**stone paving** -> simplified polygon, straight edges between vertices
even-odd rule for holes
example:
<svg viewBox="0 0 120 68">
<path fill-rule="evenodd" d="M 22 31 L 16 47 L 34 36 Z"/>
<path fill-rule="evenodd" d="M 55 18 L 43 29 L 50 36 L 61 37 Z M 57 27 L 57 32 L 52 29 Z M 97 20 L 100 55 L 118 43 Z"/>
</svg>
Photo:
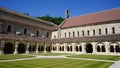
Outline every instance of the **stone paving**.
<svg viewBox="0 0 120 68">
<path fill-rule="evenodd" d="M 105 60 L 96 59 L 82 58 L 76 58 L 66 57 L 66 55 L 54 56 L 43 56 L 39 55 L 33 55 L 37 57 L 32 58 L 24 58 L 18 59 L 4 60 L 0 60 L 0 62 L 10 62 L 15 61 L 28 60 L 34 59 L 45 58 L 64 58 L 69 59 L 82 60 L 88 60 L 95 61 L 108 62 L 113 62 L 115 63 L 108 68 L 120 68 L 120 59 L 119 61 Z"/>
</svg>

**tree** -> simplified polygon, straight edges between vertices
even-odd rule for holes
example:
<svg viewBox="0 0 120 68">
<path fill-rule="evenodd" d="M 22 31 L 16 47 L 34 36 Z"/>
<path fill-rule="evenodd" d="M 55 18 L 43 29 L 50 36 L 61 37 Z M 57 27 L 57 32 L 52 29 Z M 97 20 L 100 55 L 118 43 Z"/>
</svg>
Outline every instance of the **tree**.
<svg viewBox="0 0 120 68">
<path fill-rule="evenodd" d="M 36 18 L 41 19 L 51 22 L 52 22 L 57 25 L 60 25 L 64 19 L 65 18 L 59 17 L 52 17 L 48 15 L 40 17 L 38 17 Z"/>
</svg>

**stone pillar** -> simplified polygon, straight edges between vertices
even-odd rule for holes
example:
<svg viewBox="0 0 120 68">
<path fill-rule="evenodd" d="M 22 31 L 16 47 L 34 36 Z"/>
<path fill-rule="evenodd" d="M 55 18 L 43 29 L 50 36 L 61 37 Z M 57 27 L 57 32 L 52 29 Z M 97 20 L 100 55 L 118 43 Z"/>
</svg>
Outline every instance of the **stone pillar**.
<svg viewBox="0 0 120 68">
<path fill-rule="evenodd" d="M 44 53 L 46 53 L 46 42 L 44 45 Z"/>
<path fill-rule="evenodd" d="M 4 49 L 4 46 L 5 42 L 3 41 L 1 41 L 0 48 L 0 55 L 4 54 L 4 50 L 3 52 Z"/>
<path fill-rule="evenodd" d="M 93 47 L 93 54 L 96 54 L 96 43 L 94 42 L 91 43 Z"/>
<path fill-rule="evenodd" d="M 82 49 L 82 53 L 85 54 L 86 53 L 85 44 L 87 44 L 83 42 L 81 43 Z"/>
<path fill-rule="evenodd" d="M 29 48 L 30 44 L 31 43 L 27 42 L 26 54 L 29 54 Z"/>
<path fill-rule="evenodd" d="M 18 50 L 17 52 L 18 46 L 18 42 L 15 42 L 15 47 L 14 54 L 18 54 Z"/>
<path fill-rule="evenodd" d="M 67 44 L 64 44 L 64 48 L 65 54 L 67 52 L 66 45 Z"/>
<path fill-rule="evenodd" d="M 105 42 L 106 54 L 109 54 L 110 53 L 110 49 L 109 51 L 110 47 L 109 46 L 110 42 Z"/>
<path fill-rule="evenodd" d="M 40 53 L 39 52 L 38 50 L 39 46 L 39 43 L 37 43 L 36 46 L 36 54 Z"/>
</svg>

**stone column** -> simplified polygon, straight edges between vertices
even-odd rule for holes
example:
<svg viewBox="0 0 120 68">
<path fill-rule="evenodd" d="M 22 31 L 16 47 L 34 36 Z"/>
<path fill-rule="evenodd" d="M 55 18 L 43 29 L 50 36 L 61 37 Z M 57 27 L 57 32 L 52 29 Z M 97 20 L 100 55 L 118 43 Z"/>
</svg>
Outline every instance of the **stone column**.
<svg viewBox="0 0 120 68">
<path fill-rule="evenodd" d="M 46 53 L 46 42 L 44 45 L 44 53 Z"/>
<path fill-rule="evenodd" d="M 5 42 L 3 41 L 1 41 L 0 48 L 0 55 L 4 54 L 4 50 L 3 52 L 4 49 L 4 46 Z"/>
<path fill-rule="evenodd" d="M 110 53 L 110 49 L 109 51 L 110 47 L 109 46 L 110 42 L 105 42 L 106 54 L 109 54 Z"/>
<path fill-rule="evenodd" d="M 65 54 L 67 52 L 66 45 L 67 44 L 64 44 L 64 48 Z"/>
<path fill-rule="evenodd" d="M 15 47 L 14 54 L 18 54 L 18 50 L 17 52 L 18 46 L 18 42 L 15 42 Z"/>
<path fill-rule="evenodd" d="M 37 43 L 36 46 L 36 54 L 40 53 L 39 52 L 38 50 L 39 46 L 39 43 Z"/>
<path fill-rule="evenodd" d="M 93 47 L 93 54 L 97 53 L 96 52 L 96 43 L 94 42 L 91 43 Z"/>
<path fill-rule="evenodd" d="M 27 42 L 26 54 L 29 54 L 29 48 L 30 44 L 31 43 Z"/>
<path fill-rule="evenodd" d="M 83 42 L 81 43 L 82 49 L 82 53 L 85 54 L 86 53 L 85 44 L 87 44 Z"/>
</svg>

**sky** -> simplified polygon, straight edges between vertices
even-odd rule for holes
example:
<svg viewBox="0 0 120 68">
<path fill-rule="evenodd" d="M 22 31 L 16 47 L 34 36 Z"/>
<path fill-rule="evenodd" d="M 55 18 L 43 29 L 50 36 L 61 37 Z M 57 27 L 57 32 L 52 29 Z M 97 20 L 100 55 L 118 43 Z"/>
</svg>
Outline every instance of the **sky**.
<svg viewBox="0 0 120 68">
<path fill-rule="evenodd" d="M 22 13 L 29 13 L 29 15 L 34 17 L 41 16 L 49 15 L 53 17 L 63 17 L 64 19 L 65 15 L 65 11 L 68 7 L 70 13 L 70 15 L 69 13 L 70 17 L 80 16 L 81 15 L 88 14 L 90 13 L 97 12 L 110 9 L 115 8 L 120 8 L 120 0 L 0 0 L 0 7 L 2 7 L 15 11 Z"/>
</svg>

